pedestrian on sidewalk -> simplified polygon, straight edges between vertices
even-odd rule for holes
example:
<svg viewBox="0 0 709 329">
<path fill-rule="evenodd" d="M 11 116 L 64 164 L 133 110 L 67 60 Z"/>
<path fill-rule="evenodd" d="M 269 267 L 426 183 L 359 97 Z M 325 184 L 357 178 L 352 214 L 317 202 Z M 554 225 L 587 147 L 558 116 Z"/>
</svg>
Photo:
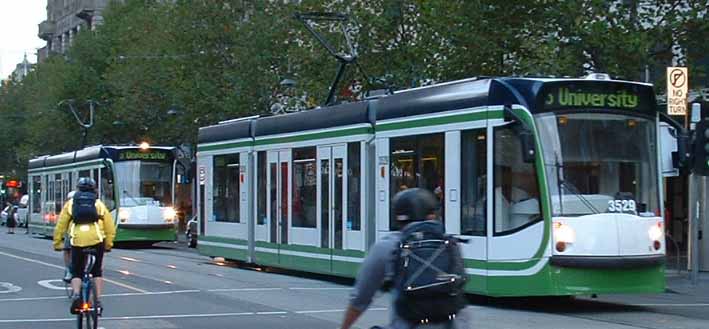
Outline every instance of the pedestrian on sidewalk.
<svg viewBox="0 0 709 329">
<path fill-rule="evenodd" d="M 14 234 L 15 228 L 17 224 L 18 220 L 18 205 L 13 205 L 8 212 L 7 221 L 8 234 Z"/>
</svg>

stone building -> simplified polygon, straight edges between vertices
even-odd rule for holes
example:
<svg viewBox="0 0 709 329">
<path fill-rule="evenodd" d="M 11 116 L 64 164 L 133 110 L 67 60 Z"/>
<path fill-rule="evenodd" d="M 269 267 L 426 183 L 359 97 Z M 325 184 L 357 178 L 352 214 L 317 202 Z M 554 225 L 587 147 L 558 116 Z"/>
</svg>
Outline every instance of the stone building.
<svg viewBox="0 0 709 329">
<path fill-rule="evenodd" d="M 27 54 L 25 54 L 22 62 L 17 64 L 16 67 L 11 76 L 11 78 L 18 82 L 22 81 L 34 68 L 34 64 L 29 63 L 28 59 L 27 58 Z"/>
<path fill-rule="evenodd" d="M 102 12 L 108 4 L 110 0 L 47 0 L 47 19 L 39 24 L 39 38 L 47 41 L 47 45 L 38 51 L 38 61 L 42 62 L 51 54 L 63 54 L 70 46 L 76 34 L 85 29 L 94 29 L 103 22 Z"/>
</svg>

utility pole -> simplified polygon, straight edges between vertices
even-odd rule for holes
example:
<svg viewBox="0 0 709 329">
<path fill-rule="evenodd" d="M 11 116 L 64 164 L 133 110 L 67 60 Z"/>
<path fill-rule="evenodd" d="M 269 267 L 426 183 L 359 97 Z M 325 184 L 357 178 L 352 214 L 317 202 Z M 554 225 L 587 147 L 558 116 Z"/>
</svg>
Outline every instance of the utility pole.
<svg viewBox="0 0 709 329">
<path fill-rule="evenodd" d="M 706 202 L 706 197 L 705 193 L 706 189 L 705 177 L 692 173 L 689 177 L 689 205 L 690 219 L 689 223 L 690 227 L 690 235 L 689 240 L 690 244 L 689 257 L 690 279 L 693 285 L 698 284 L 699 268 L 699 223 L 702 219 L 706 211 L 703 206 Z M 701 110 L 701 105 L 697 103 L 693 103 L 691 113 L 691 128 L 695 133 L 695 141 L 700 140 L 700 136 L 697 136 L 697 133 L 705 133 L 695 129 L 695 123 L 702 121 Z"/>
</svg>

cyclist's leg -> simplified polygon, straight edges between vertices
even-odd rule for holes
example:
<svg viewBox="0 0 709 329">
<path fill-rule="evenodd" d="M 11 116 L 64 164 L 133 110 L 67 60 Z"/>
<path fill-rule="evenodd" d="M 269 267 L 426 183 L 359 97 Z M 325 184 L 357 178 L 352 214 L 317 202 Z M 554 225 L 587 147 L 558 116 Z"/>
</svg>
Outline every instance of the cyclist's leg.
<svg viewBox="0 0 709 329">
<path fill-rule="evenodd" d="M 100 299 L 103 289 L 102 271 L 103 265 L 104 251 L 104 247 L 103 243 L 95 246 L 96 252 L 96 258 L 91 274 L 93 275 L 96 288 L 96 295 L 97 299 Z"/>
<path fill-rule="evenodd" d="M 71 267 L 72 277 L 71 284 L 74 295 L 78 295 L 80 291 L 81 279 L 83 275 L 83 271 L 85 264 L 85 257 L 83 252 L 83 248 L 71 246 Z"/>
<path fill-rule="evenodd" d="M 65 278 L 64 276 L 65 281 L 70 281 L 71 279 L 71 247 L 70 238 L 68 234 L 64 234 L 64 242 L 63 255 L 65 267 Z"/>
</svg>

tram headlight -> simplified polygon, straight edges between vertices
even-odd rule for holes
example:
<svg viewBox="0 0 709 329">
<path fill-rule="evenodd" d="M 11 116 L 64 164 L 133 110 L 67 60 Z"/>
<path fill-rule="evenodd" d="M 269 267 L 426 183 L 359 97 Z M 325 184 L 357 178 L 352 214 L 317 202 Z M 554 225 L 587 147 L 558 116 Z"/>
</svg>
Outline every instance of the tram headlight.
<svg viewBox="0 0 709 329">
<path fill-rule="evenodd" d="M 119 211 L 119 219 L 121 223 L 123 223 L 127 222 L 130 217 L 131 213 L 130 209 L 124 208 L 120 208 Z"/>
<path fill-rule="evenodd" d="M 554 236 L 556 241 L 571 244 L 569 243 L 574 243 L 576 238 L 575 234 L 575 230 L 570 226 L 561 222 L 554 222 L 553 229 Z"/>
<path fill-rule="evenodd" d="M 174 208 L 170 207 L 166 207 L 168 208 L 163 209 L 163 217 L 165 221 L 165 222 L 170 223 L 174 221 L 177 215 L 177 214 Z"/>
<path fill-rule="evenodd" d="M 651 241 L 659 241 L 663 238 L 662 222 L 659 222 L 655 225 L 651 226 L 648 230 L 648 235 Z"/>
</svg>

